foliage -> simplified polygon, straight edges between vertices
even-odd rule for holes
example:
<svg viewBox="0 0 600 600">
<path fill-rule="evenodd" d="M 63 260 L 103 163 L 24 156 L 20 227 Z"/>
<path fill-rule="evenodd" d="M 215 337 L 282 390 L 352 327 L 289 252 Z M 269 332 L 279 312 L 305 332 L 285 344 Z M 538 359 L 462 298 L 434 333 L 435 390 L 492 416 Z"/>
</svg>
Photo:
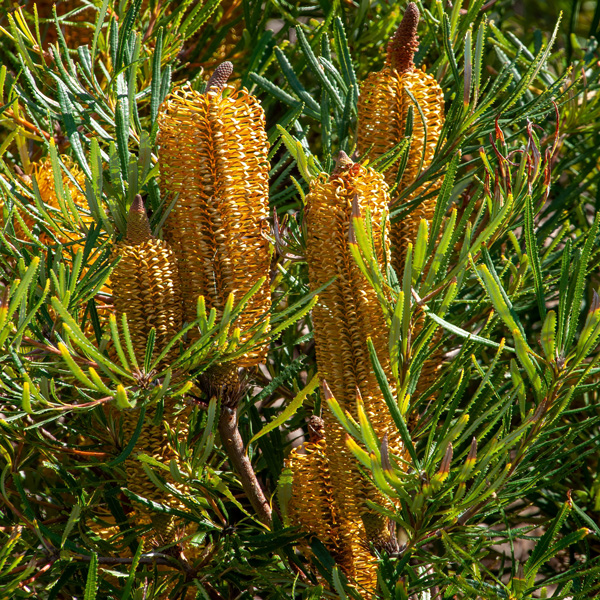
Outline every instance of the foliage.
<svg viewBox="0 0 600 600">
<path fill-rule="evenodd" d="M 297 2 L 86 0 L 43 13 L 45 3 L 14 8 L 0 19 L 0 303 L 0 598 L 278 598 L 361 597 L 324 545 L 284 521 L 285 498 L 276 494 L 290 449 L 306 437 L 308 416 L 320 414 L 328 401 L 316 388 L 317 364 L 311 315 L 319 290 L 311 290 L 305 258 L 305 201 L 312 179 L 333 170 L 338 151 L 355 152 L 359 84 L 369 72 L 381 68 L 386 45 L 405 7 L 386 1 Z M 348 434 L 348 446 L 375 493 L 369 507 L 394 523 L 400 546 L 397 554 L 370 548 L 378 559 L 379 598 L 390 598 L 589 598 L 598 593 L 600 560 L 599 392 L 600 371 L 599 226 L 600 71 L 597 42 L 599 12 L 573 2 L 560 22 L 530 31 L 510 3 L 418 3 L 422 17 L 416 64 L 435 76 L 444 91 L 447 118 L 432 163 L 411 186 L 398 191 L 388 219 L 405 219 L 428 195 L 413 196 L 421 185 L 437 193 L 434 220 L 422 223 L 400 273 L 375 258 L 370 213 L 353 215 L 353 258 L 376 293 L 389 331 L 390 381 L 371 342 L 370 361 L 407 454 L 390 456 L 386 436 L 379 440 L 366 414 L 357 421 L 330 398 L 329 406 Z M 177 199 L 161 188 L 157 114 L 174 85 L 187 82 L 201 92 L 213 68 L 226 58 L 234 63 L 234 81 L 259 97 L 266 114 L 269 141 L 272 268 L 270 332 L 258 325 L 241 338 L 235 321 L 262 282 L 243 298 L 230 297 L 221 315 L 198 301 L 197 316 L 155 358 L 150 334 L 143 366 L 136 361 L 126 320 L 112 314 L 113 244 L 125 236 L 128 211 L 137 193 L 145 197 L 153 234 L 158 237 Z M 273 505 L 272 526 L 260 522 L 222 442 L 218 424 L 221 407 L 201 383 L 206 374 L 264 343 L 271 343 L 267 363 L 247 371 L 238 410 L 239 428 L 250 463 Z M 165 464 L 135 448 L 146 414 L 161 416 L 169 403 L 189 416 L 187 435 L 178 437 L 171 422 L 166 428 L 179 460 Z M 194 527 L 186 555 L 170 544 L 146 550 L 150 526 L 126 521 L 133 501 L 157 515 L 175 515 Z M 161 491 L 177 494 L 179 507 L 141 497 L 128 489 L 125 465 L 132 459 Z M 406 163 L 407 144 L 400 144 L 372 165 L 379 171 Z M 443 356 L 427 389 L 418 386 L 428 359 Z M 51 169 L 56 201 L 51 205 L 41 184 L 41 168 Z M 123 419 L 140 414 L 131 439 L 124 435 Z M 179 358 L 165 367 L 161 361 L 175 348 Z"/>
</svg>

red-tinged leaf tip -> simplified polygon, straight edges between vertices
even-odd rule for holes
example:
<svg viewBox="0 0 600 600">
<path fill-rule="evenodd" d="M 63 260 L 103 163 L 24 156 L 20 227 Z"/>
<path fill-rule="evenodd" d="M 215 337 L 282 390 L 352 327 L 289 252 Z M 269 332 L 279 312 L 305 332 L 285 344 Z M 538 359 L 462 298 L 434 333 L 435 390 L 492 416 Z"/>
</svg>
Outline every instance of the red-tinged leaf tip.
<svg viewBox="0 0 600 600">
<path fill-rule="evenodd" d="M 540 402 L 540 403 L 536 409 L 531 419 L 534 423 L 540 420 L 544 413 L 545 413 L 547 404 L 546 400 L 545 399 Z"/>
<path fill-rule="evenodd" d="M 362 217 L 359 204 L 359 198 L 357 193 L 355 193 L 353 198 L 352 205 L 351 220 L 350 222 L 348 239 L 350 244 L 357 244 L 356 234 L 354 226 L 353 219 Z"/>
<path fill-rule="evenodd" d="M 356 399 L 357 403 L 363 403 L 362 395 L 359 388 L 357 386 L 355 389 L 356 395 Z"/>
<path fill-rule="evenodd" d="M 353 223 L 352 224 L 352 220 L 349 225 L 348 238 L 349 243 L 353 245 L 357 244 L 357 240 L 355 231 Z"/>
<path fill-rule="evenodd" d="M 326 381 L 327 380 L 323 380 L 321 384 L 323 393 L 326 401 L 333 399 L 335 399 L 333 394 Z"/>
<path fill-rule="evenodd" d="M 523 566 L 521 563 L 519 563 L 515 577 L 515 579 L 522 580 L 524 580 L 525 579 Z"/>
<path fill-rule="evenodd" d="M 495 133 L 496 139 L 500 141 L 501 142 L 505 142 L 505 138 L 502 130 L 499 124 L 499 114 L 496 118 L 495 123 Z"/>
<path fill-rule="evenodd" d="M 467 461 L 475 461 L 477 456 L 477 441 L 475 437 L 473 437 L 472 440 L 469 452 L 467 457 Z"/>
<path fill-rule="evenodd" d="M 358 193 L 355 193 L 353 198 L 352 205 L 352 218 L 361 218 L 361 213 L 360 209 Z"/>
<path fill-rule="evenodd" d="M 380 447 L 381 460 L 382 468 L 387 471 L 392 471 L 392 466 L 389 457 L 389 450 L 388 435 L 389 434 L 385 433 L 382 440 Z"/>
<path fill-rule="evenodd" d="M 217 67 L 207 82 L 206 91 L 213 91 L 218 92 L 222 91 L 233 72 L 233 64 L 226 60 Z"/>
<path fill-rule="evenodd" d="M 447 475 L 450 470 L 450 465 L 452 460 L 453 454 L 453 448 L 451 443 L 449 443 L 439 469 L 440 474 Z"/>
<path fill-rule="evenodd" d="M 394 68 L 398 73 L 402 73 L 413 70 L 415 66 L 413 60 L 419 44 L 418 42 L 417 29 L 420 15 L 416 4 L 412 2 L 408 4 L 401 22 L 395 33 L 389 41 L 387 49 L 387 64 Z"/>
<path fill-rule="evenodd" d="M 600 297 L 595 289 L 594 291 L 593 289 L 593 296 L 590 308 L 590 312 L 594 312 L 598 310 L 600 307 Z"/>
</svg>

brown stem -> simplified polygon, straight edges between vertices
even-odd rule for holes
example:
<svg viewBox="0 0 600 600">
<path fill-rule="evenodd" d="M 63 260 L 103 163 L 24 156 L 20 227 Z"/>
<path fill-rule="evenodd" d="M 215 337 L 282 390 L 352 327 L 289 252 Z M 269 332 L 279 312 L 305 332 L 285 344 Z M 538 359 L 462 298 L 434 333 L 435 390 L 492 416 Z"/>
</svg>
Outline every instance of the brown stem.
<svg viewBox="0 0 600 600">
<path fill-rule="evenodd" d="M 244 491 L 260 520 L 267 526 L 271 526 L 271 509 L 245 451 L 244 445 L 237 424 L 237 414 L 235 409 L 223 405 L 218 426 L 222 442 L 230 461 L 240 477 Z"/>
</svg>

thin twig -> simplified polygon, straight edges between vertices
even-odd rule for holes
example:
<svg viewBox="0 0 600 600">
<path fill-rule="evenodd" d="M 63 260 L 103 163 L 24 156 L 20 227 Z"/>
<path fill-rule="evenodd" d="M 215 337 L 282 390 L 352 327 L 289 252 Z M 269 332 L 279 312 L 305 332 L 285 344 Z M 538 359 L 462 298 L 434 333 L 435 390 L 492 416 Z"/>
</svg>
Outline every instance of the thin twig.
<svg viewBox="0 0 600 600">
<path fill-rule="evenodd" d="M 176 568 L 185 572 L 191 570 L 175 558 L 161 553 L 150 553 L 141 556 L 139 560 L 139 564 L 155 564 L 169 566 Z M 98 557 L 98 564 L 114 565 L 123 564 L 132 564 L 135 558 L 111 557 Z M 91 562 L 91 556 L 80 554 L 70 556 L 75 560 L 83 562 Z"/>
</svg>

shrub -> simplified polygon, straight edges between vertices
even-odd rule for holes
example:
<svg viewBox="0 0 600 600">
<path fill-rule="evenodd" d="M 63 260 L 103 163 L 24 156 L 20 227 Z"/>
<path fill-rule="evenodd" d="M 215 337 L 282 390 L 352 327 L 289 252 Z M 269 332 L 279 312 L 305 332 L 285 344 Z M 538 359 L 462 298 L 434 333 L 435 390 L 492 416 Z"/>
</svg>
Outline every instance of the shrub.
<svg viewBox="0 0 600 600">
<path fill-rule="evenodd" d="M 0 540 L 1 598 L 368 598 L 403 599 L 592 597 L 598 593 L 600 492 L 598 474 L 600 347 L 598 168 L 600 158 L 598 10 L 576 4 L 552 31 L 535 30 L 505 2 L 435 3 L 230 1 L 83 1 L 16 5 L 0 18 L 0 366 Z"/>
</svg>

